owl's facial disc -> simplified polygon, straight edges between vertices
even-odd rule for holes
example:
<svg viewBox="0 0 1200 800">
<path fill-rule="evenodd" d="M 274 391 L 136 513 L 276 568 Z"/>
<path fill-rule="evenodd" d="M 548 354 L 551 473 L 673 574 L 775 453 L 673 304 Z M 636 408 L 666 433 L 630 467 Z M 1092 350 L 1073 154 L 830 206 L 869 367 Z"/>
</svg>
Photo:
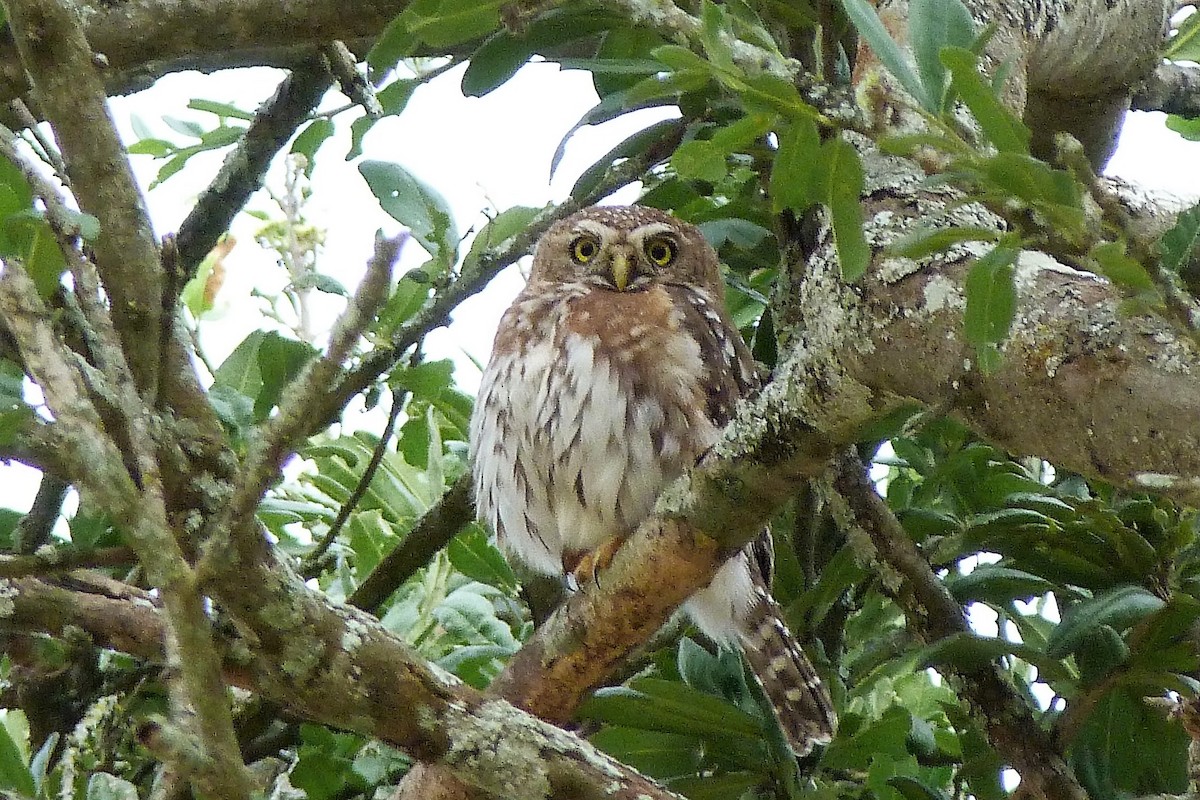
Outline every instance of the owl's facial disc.
<svg viewBox="0 0 1200 800">
<path fill-rule="evenodd" d="M 584 219 L 577 229 L 580 234 L 569 243 L 569 255 L 578 266 L 586 267 L 592 276 L 601 280 L 605 286 L 623 292 L 644 289 L 659 270 L 669 265 L 678 253 L 678 245 L 667 225 L 655 223 L 643 226 L 627 234 Z"/>
</svg>

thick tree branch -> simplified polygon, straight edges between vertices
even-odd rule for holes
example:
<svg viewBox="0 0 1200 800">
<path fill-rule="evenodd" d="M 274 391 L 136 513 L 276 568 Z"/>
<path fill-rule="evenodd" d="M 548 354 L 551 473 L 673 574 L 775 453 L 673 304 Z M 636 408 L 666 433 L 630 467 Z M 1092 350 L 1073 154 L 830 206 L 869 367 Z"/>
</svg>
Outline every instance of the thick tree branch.
<svg viewBox="0 0 1200 800">
<path fill-rule="evenodd" d="M 26 69 L 34 77 L 40 108 L 52 125 L 61 148 L 75 196 L 82 210 L 100 219 L 101 230 L 93 246 L 97 265 L 112 303 L 113 315 L 134 380 L 145 397 L 156 397 L 162 338 L 162 275 L 156 246 L 144 203 L 108 113 L 106 92 L 73 5 L 57 0 L 5 0 L 8 20 Z"/>
</svg>

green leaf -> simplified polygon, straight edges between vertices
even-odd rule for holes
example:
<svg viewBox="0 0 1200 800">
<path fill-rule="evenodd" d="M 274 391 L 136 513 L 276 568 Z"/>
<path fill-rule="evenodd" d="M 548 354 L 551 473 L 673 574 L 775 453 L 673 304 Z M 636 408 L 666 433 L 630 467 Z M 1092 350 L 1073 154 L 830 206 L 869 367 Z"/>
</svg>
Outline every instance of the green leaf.
<svg viewBox="0 0 1200 800">
<path fill-rule="evenodd" d="M 716 183 L 726 176 L 726 153 L 711 141 L 695 140 L 680 145 L 671 157 L 670 165 L 682 179 L 699 180 Z"/>
<path fill-rule="evenodd" d="M 1144 794 L 1168 795 L 1187 791 L 1187 753 L 1189 739 L 1182 726 L 1145 702 L 1141 693 L 1128 688 L 1118 687 L 1099 698 L 1076 735 L 1069 754 L 1070 764 L 1091 797 L 1109 800 Z"/>
<path fill-rule="evenodd" d="M 591 743 L 618 760 L 654 778 L 661 780 L 695 773 L 701 764 L 702 742 L 696 737 L 683 734 L 644 730 L 609 725 L 588 738 Z"/>
<path fill-rule="evenodd" d="M 1200 141 L 1200 117 L 1185 117 L 1175 114 L 1167 115 L 1166 123 L 1166 127 L 1180 135 L 1183 138 L 1190 141 Z"/>
<path fill-rule="evenodd" d="M 334 134 L 334 123 L 326 117 L 312 121 L 296 136 L 292 144 L 290 152 L 294 154 L 301 154 L 306 158 L 305 175 L 311 177 L 312 170 L 315 165 L 315 153 L 324 142 Z"/>
<path fill-rule="evenodd" d="M 962 47 L 945 47 L 940 52 L 940 60 L 952 73 L 951 88 L 967 106 L 975 117 L 984 135 L 999 151 L 1028 154 L 1031 135 L 1023 123 L 1003 106 L 990 84 L 983 79 L 978 67 L 978 57 L 969 50 Z"/>
<path fill-rule="evenodd" d="M 891 38 L 879 17 L 874 7 L 864 0 L 842 0 L 842 4 L 855 27 L 891 74 L 898 80 L 903 88 L 924 108 L 931 111 L 936 109 L 937 103 L 911 66 L 897 43 Z"/>
<path fill-rule="evenodd" d="M 977 351 L 990 345 L 994 346 L 1004 341 L 1015 317 L 1016 305 L 1016 291 L 1014 283 L 1014 265 L 1020 251 L 1012 239 L 1006 238 L 997 243 L 989 252 L 975 261 L 970 268 L 965 282 L 966 306 L 964 313 L 964 331 L 966 339 L 977 347 Z"/>
<path fill-rule="evenodd" d="M 941 788 L 932 786 L 914 777 L 901 775 L 887 779 L 887 785 L 898 791 L 903 800 L 951 800 L 950 796 Z"/>
<path fill-rule="evenodd" d="M 455 261 L 459 237 L 448 205 L 440 193 L 427 186 L 398 164 L 369 160 L 359 164 L 359 170 L 386 213 L 408 228 L 412 235 L 425 250 L 447 270 Z"/>
<path fill-rule="evenodd" d="M 1014 598 L 1025 598 L 1043 595 L 1056 589 L 1056 585 L 1040 576 L 1016 569 L 995 565 L 982 565 L 965 575 L 950 575 L 945 581 L 946 587 L 958 602 L 965 604 L 974 601 L 1002 604 Z"/>
<path fill-rule="evenodd" d="M 696 735 L 737 736 L 758 741 L 764 733 L 760 720 L 729 702 L 680 683 L 656 678 L 640 678 L 632 681 L 629 687 L 612 687 L 599 690 L 579 709 L 581 717 L 639 729 Z"/>
<path fill-rule="evenodd" d="M 1168 42 L 1163 54 L 1164 58 L 1175 61 L 1200 61 L 1200 15 L 1191 14 L 1179 27 L 1176 33 Z"/>
<path fill-rule="evenodd" d="M 967 632 L 960 632 L 948 636 L 921 649 L 917 655 L 917 662 L 922 668 L 950 664 L 966 670 L 978 669 L 992 663 L 1004 656 L 1015 656 L 1037 667 L 1043 679 L 1066 679 L 1069 675 L 1058 659 L 1051 658 L 1036 648 L 1000 638 L 984 637 Z"/>
<path fill-rule="evenodd" d="M 1163 235 L 1160 241 L 1163 267 L 1176 273 L 1194 257 L 1200 245 L 1200 205 L 1196 205 L 1178 215 L 1174 226 Z"/>
<path fill-rule="evenodd" d="M 34 797 L 37 793 L 33 776 L 26 763 L 20 746 L 12 739 L 7 725 L 0 725 L 0 789 L 8 789 L 30 798 Z"/>
<path fill-rule="evenodd" d="M 908 19 L 908 34 L 922 84 L 931 103 L 926 109 L 933 112 L 941 112 L 941 100 L 945 95 L 947 80 L 946 71 L 940 59 L 940 53 L 943 47 L 950 46 L 969 48 L 975 38 L 975 26 L 969 10 L 958 0 L 913 0 L 910 5 Z"/>
<path fill-rule="evenodd" d="M 1099 272 L 1115 284 L 1135 291 L 1152 292 L 1156 289 L 1155 283 L 1143 265 L 1126 255 L 1126 243 L 1121 242 L 1105 242 L 1095 245 L 1088 253 L 1089 260 L 1095 264 Z"/>
<path fill-rule="evenodd" d="M 773 212 L 779 213 L 788 208 L 798 215 L 820 199 L 821 143 L 817 127 L 811 119 L 797 120 L 780 132 L 778 150 L 772 164 L 770 179 L 770 192 Z"/>
<path fill-rule="evenodd" d="M 918 260 L 936 253 L 944 253 L 954 246 L 969 241 L 995 242 L 1001 237 L 1001 233 L 992 228 L 961 226 L 942 228 L 917 228 L 888 246 L 887 252 L 892 255 Z"/>
<path fill-rule="evenodd" d="M 214 379 L 215 386 L 233 390 L 254 400 L 255 419 L 264 420 L 278 402 L 283 391 L 315 353 L 311 345 L 283 337 L 276 332 L 256 331 L 248 335 L 217 369 Z"/>
<path fill-rule="evenodd" d="M 254 112 L 244 110 L 233 105 L 204 99 L 197 98 L 189 101 L 187 108 L 211 113 L 219 117 L 239 119 L 249 122 L 254 120 L 255 116 Z"/>
<path fill-rule="evenodd" d="M 508 593 L 514 593 L 518 587 L 518 581 L 503 555 L 489 540 L 487 535 L 479 525 L 472 524 L 465 527 L 447 546 L 447 552 L 453 566 L 460 572 L 472 579 L 501 589 Z"/>
<path fill-rule="evenodd" d="M 854 282 L 864 274 L 870 263 L 871 250 L 865 239 L 860 198 L 864 186 L 862 166 L 857 151 L 849 142 L 839 138 L 833 138 L 822 147 L 825 184 L 823 188 L 823 200 L 829 208 L 832 227 L 843 279 L 848 282 Z"/>
<path fill-rule="evenodd" d="M 1102 625 L 1108 625 L 1116 630 L 1122 630 L 1161 609 L 1166 604 L 1163 600 L 1140 586 L 1121 586 L 1075 605 L 1068 609 L 1050 637 L 1047 648 L 1047 655 L 1053 658 L 1063 658 L 1072 652 L 1089 633 Z"/>
<path fill-rule="evenodd" d="M 679 133 L 682 127 L 681 121 L 672 119 L 655 123 L 627 138 L 614 147 L 580 175 L 571 190 L 571 197 L 585 197 L 592 194 L 603 177 L 615 162 L 644 153 L 647 149 Z"/>
</svg>

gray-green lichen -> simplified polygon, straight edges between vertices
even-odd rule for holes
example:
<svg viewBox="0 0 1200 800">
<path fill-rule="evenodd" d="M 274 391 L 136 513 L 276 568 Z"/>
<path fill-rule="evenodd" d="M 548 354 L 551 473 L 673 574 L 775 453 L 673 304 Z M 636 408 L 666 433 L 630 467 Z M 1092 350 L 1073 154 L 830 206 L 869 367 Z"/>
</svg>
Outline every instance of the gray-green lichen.
<svg viewBox="0 0 1200 800">
<path fill-rule="evenodd" d="M 0 617 L 11 617 L 15 612 L 15 605 L 14 598 L 18 596 L 18 591 L 8 579 L 0 579 Z"/>
</svg>

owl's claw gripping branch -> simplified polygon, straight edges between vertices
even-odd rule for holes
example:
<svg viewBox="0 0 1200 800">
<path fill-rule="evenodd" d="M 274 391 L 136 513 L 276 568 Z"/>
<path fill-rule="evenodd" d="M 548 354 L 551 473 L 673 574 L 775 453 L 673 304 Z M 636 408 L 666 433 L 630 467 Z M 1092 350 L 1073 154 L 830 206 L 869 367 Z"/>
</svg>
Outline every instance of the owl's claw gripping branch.
<svg viewBox="0 0 1200 800">
<path fill-rule="evenodd" d="M 606 540 L 594 549 L 586 551 L 569 551 L 564 553 L 563 564 L 564 572 L 573 575 L 576 586 L 583 586 L 588 581 L 599 583 L 599 574 L 610 565 L 616 553 L 628 538 L 624 536 L 615 536 Z"/>
</svg>

